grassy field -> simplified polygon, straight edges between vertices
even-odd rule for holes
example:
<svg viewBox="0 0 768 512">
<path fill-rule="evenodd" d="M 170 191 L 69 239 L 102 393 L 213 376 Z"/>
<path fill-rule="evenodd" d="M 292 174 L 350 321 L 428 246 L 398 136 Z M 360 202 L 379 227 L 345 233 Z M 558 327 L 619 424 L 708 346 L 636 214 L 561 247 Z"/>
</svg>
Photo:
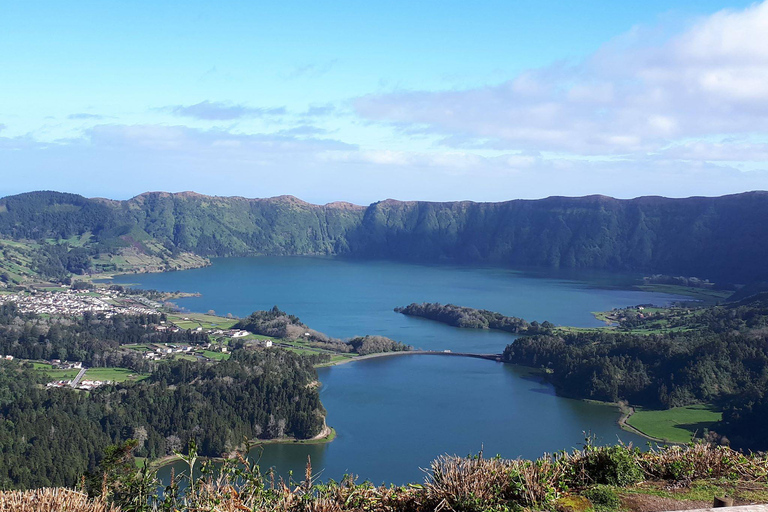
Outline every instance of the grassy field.
<svg viewBox="0 0 768 512">
<path fill-rule="evenodd" d="M 120 346 L 123 348 L 134 350 L 142 352 L 146 352 L 152 350 L 148 345 L 144 344 L 128 344 Z"/>
<path fill-rule="evenodd" d="M 178 327 L 185 330 L 195 329 L 201 325 L 197 322 L 193 321 L 177 320 L 172 320 L 173 323 Z"/>
<path fill-rule="evenodd" d="M 220 361 L 224 360 L 229 359 L 230 355 L 229 353 L 225 353 L 206 350 L 202 350 L 202 355 L 212 360 Z"/>
<path fill-rule="evenodd" d="M 136 381 L 141 380 L 148 377 L 148 375 L 137 373 L 132 370 L 124 368 L 89 368 L 84 376 L 84 380 L 94 380 L 118 382 L 122 382 L 131 380 Z"/>
<path fill-rule="evenodd" d="M 3 239 L 0 239 L 0 250 L 4 256 L 0 260 L 0 273 L 4 275 L 10 284 L 16 284 L 39 278 L 38 274 L 32 270 L 32 256 L 37 247 L 37 243 L 31 242 L 27 243 Z"/>
<path fill-rule="evenodd" d="M 35 361 L 30 361 L 34 369 L 39 370 L 52 380 L 69 380 L 77 376 L 79 369 L 54 369 L 52 365 L 48 363 Z"/>
<path fill-rule="evenodd" d="M 70 369 L 66 370 L 60 369 L 54 369 L 52 365 L 45 363 L 33 362 L 33 367 L 42 372 L 49 378 L 52 380 L 70 380 L 77 376 L 80 371 L 77 369 Z"/>
<path fill-rule="evenodd" d="M 722 413 L 708 405 L 692 405 L 694 406 L 679 407 L 666 410 L 650 410 L 638 408 L 635 413 L 628 418 L 627 423 L 650 437 L 668 440 L 672 442 L 685 443 L 691 441 L 693 434 L 697 432 L 701 434 L 704 430 L 722 418 Z"/>
<path fill-rule="evenodd" d="M 168 316 L 168 320 L 172 322 L 181 328 L 186 329 L 193 329 L 200 327 L 207 329 L 229 329 L 239 320 L 199 313 L 186 313 L 181 315 L 172 314 Z M 187 318 L 190 320 L 183 320 Z"/>
</svg>

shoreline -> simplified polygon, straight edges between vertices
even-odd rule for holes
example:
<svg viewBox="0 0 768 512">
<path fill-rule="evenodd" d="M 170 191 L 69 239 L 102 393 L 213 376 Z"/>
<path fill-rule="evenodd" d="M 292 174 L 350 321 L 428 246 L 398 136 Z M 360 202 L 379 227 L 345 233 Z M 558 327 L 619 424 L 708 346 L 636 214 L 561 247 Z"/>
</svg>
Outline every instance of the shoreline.
<svg viewBox="0 0 768 512">
<path fill-rule="evenodd" d="M 635 412 L 635 408 L 626 404 L 619 403 L 615 404 L 621 412 L 621 415 L 618 421 L 619 426 L 624 430 L 641 436 L 654 442 L 669 445 L 683 445 L 683 443 L 674 442 L 651 436 L 645 433 L 636 427 L 630 424 L 628 420 Z"/>
<path fill-rule="evenodd" d="M 209 461 L 220 462 L 240 456 L 245 457 L 252 450 L 261 446 L 275 444 L 295 444 L 304 445 L 329 443 L 336 439 L 337 434 L 334 428 L 328 426 L 324 423 L 323 429 L 314 437 L 307 439 L 285 438 L 264 440 L 260 440 L 250 445 L 247 451 L 240 449 L 234 450 L 225 457 L 221 456 L 215 457 L 198 456 L 198 459 Z M 164 467 L 182 460 L 181 456 L 177 454 L 173 454 L 150 460 L 146 460 L 148 467 L 153 471 L 158 471 Z"/>
</svg>

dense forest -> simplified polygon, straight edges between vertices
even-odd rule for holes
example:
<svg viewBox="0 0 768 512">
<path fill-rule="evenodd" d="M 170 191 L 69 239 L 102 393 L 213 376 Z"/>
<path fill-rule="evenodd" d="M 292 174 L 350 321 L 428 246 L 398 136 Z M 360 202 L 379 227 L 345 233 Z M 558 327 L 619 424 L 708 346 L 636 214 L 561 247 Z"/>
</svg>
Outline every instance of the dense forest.
<svg viewBox="0 0 768 512">
<path fill-rule="evenodd" d="M 764 338 L 738 333 L 717 333 L 697 331 L 644 335 L 601 331 L 569 333 L 564 332 L 520 338 L 506 347 L 503 357 L 504 361 L 536 367 L 544 367 L 553 371 L 548 376 L 560 393 L 575 397 L 609 401 L 627 400 L 631 403 L 653 407 L 669 407 L 714 401 L 740 393 L 753 386 L 768 390 L 768 349 Z"/>
<path fill-rule="evenodd" d="M 14 362 L 0 362 L 0 488 L 26 488 L 56 485 L 74 486 L 85 472 L 94 470 L 107 447 L 130 438 L 138 441 L 136 456 L 158 457 L 184 449 L 190 439 L 196 439 L 200 455 L 217 456 L 235 449 L 246 439 L 293 437 L 307 439 L 322 431 L 325 415 L 316 387 L 307 385 L 317 378 L 309 360 L 288 351 L 276 350 L 236 351 L 229 360 L 214 364 L 180 361 L 163 364 L 147 379 L 137 382 L 103 387 L 88 393 L 67 389 L 46 389 L 39 373 Z"/>
<path fill-rule="evenodd" d="M 768 226 L 761 219 L 768 217 L 768 193 L 756 192 L 713 198 L 668 199 L 653 196 L 621 201 L 602 196 L 482 203 L 464 202 L 444 203 L 384 201 L 364 207 L 337 202 L 318 207 L 289 196 L 266 199 L 210 197 L 192 193 L 146 193 L 126 201 L 110 201 L 54 192 L 34 192 L 0 199 L 0 238 L 61 240 L 84 236 L 89 240 L 87 250 L 103 252 L 126 246 L 167 259 L 186 251 L 206 256 L 263 255 L 337 255 L 425 262 L 489 263 L 506 265 L 629 270 L 677 275 L 694 275 L 716 281 L 749 282 L 768 279 Z M 83 271 L 80 252 L 71 261 L 51 262 L 51 267 Z"/>
<path fill-rule="evenodd" d="M 352 347 L 352 350 L 360 355 L 367 355 L 377 353 L 407 351 L 412 350 L 411 346 L 398 342 L 386 337 L 378 335 L 368 335 L 355 337 L 345 342 Z"/>
<path fill-rule="evenodd" d="M 330 337 L 303 324 L 298 317 L 285 313 L 276 306 L 267 311 L 256 311 L 247 317 L 237 322 L 233 328 L 246 330 L 256 334 L 292 340 L 300 340 L 309 344 L 310 346 L 345 353 L 354 352 L 360 355 L 365 355 L 380 352 L 405 351 L 413 348 L 383 336 L 364 336 L 356 337 L 346 341 Z"/>
<path fill-rule="evenodd" d="M 692 310 L 681 308 L 666 310 L 640 317 L 635 314 L 623 316 L 616 330 L 605 329 L 576 332 L 557 330 L 550 333 L 519 338 L 505 348 L 503 361 L 547 369 L 547 377 L 561 394 L 574 397 L 611 401 L 625 400 L 637 405 L 666 408 L 697 403 L 716 403 L 724 407 L 723 421 L 717 426 L 718 433 L 727 435 L 735 447 L 768 450 L 768 294 L 762 294 L 736 303 Z M 638 329 L 659 327 L 662 320 L 664 328 L 653 333 L 639 334 Z"/>
<path fill-rule="evenodd" d="M 506 316 L 496 312 L 448 304 L 444 305 L 439 303 L 413 303 L 404 307 L 396 307 L 393 311 L 409 316 L 415 316 L 437 321 L 457 327 L 479 329 L 497 329 L 516 334 L 530 334 L 548 332 L 555 326 L 546 320 L 541 324 L 536 321 L 528 322 L 521 318 Z"/>
</svg>

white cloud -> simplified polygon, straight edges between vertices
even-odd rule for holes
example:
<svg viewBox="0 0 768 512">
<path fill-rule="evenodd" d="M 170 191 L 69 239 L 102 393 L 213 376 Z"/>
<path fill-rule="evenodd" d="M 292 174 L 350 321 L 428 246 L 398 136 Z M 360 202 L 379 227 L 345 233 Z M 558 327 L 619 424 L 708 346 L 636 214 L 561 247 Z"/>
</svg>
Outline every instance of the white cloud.
<svg viewBox="0 0 768 512">
<path fill-rule="evenodd" d="M 500 85 L 462 90 L 430 91 L 405 91 L 360 97 L 353 103 L 358 114 L 370 120 L 393 124 L 401 130 L 417 130 L 442 136 L 442 144 L 466 147 L 555 151 L 581 155 L 639 155 L 659 151 L 674 141 L 728 134 L 765 134 L 768 130 L 768 1 L 740 11 L 723 11 L 701 20 L 682 33 L 655 46 L 642 37 L 644 32 L 638 29 L 618 40 L 607 44 L 598 52 L 576 65 L 556 64 L 542 69 L 530 70 Z"/>
<path fill-rule="evenodd" d="M 499 200 L 599 193 L 616 197 L 714 195 L 768 188 L 768 2 L 739 11 L 724 11 L 692 23 L 686 30 L 659 43 L 640 27 L 611 42 L 578 64 L 559 63 L 525 72 L 501 84 L 464 90 L 410 91 L 365 96 L 352 101 L 356 112 L 371 123 L 315 124 L 349 115 L 346 106 L 316 105 L 298 113 L 211 102 L 169 108 L 175 113 L 200 120 L 219 121 L 265 116 L 282 120 L 277 133 L 238 133 L 223 128 L 203 130 L 186 126 L 99 124 L 70 139 L 50 142 L 30 135 L 0 138 L 0 195 L 29 189 L 31 183 L 47 188 L 120 198 L 150 190 L 196 190 L 204 193 L 260 197 L 290 193 L 314 202 L 341 200 L 368 203 L 388 197 L 428 200 Z M 343 134 L 352 140 L 372 123 L 373 131 L 361 135 L 362 147 L 329 137 Z M 392 137 L 376 123 L 393 125 L 401 137 Z"/>
<path fill-rule="evenodd" d="M 750 143 L 730 141 L 725 142 L 690 141 L 670 146 L 658 153 L 658 158 L 681 160 L 708 161 L 747 162 L 758 162 L 763 163 L 768 162 L 768 143 Z"/>
<path fill-rule="evenodd" d="M 234 104 L 223 102 L 213 102 L 206 100 L 199 103 L 187 106 L 181 105 L 174 105 L 161 108 L 160 110 L 177 116 L 209 121 L 217 121 L 232 120 L 251 117 L 282 116 L 287 112 L 285 107 L 261 108 L 250 107 L 240 104 Z"/>
<path fill-rule="evenodd" d="M 644 195 L 716 195 L 766 187 L 768 172 L 742 172 L 727 164 L 713 165 L 694 160 L 673 160 L 656 157 L 595 161 L 546 157 L 534 152 L 501 153 L 496 156 L 482 156 L 467 150 L 421 152 L 363 149 L 331 139 L 298 138 L 279 134 L 241 134 L 220 130 L 201 130 L 180 126 L 140 125 L 97 125 L 80 137 L 56 142 L 39 142 L 30 137 L 0 137 L 0 195 L 42 188 L 76 192 L 87 195 L 126 198 L 148 190 L 193 190 L 208 194 L 258 197 L 291 194 L 316 203 L 344 200 L 365 204 L 388 197 L 411 200 L 475 200 L 494 201 L 562 195 L 585 195 L 599 193 L 623 198 Z M 687 158 L 684 152 L 728 155 L 728 150 L 713 143 L 708 147 L 691 144 L 668 148 L 679 153 L 676 158 Z M 766 148 L 758 144 L 739 143 L 756 159 Z"/>
</svg>

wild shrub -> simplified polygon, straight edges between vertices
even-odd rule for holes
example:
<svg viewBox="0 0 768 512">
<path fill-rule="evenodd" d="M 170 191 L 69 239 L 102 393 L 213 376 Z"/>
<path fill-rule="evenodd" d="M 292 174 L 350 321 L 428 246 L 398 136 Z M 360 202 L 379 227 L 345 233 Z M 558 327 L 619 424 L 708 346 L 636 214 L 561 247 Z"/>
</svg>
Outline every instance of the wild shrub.
<svg viewBox="0 0 768 512">
<path fill-rule="evenodd" d="M 605 511 L 618 509 L 621 504 L 620 497 L 612 487 L 603 485 L 597 485 L 586 490 L 581 494 L 588 499 L 589 499 L 598 511 L 603 510 Z"/>
<path fill-rule="evenodd" d="M 643 471 L 649 479 L 666 480 L 689 480 L 711 478 L 720 478 L 739 479 L 753 481 L 765 481 L 768 477 L 768 461 L 764 454 L 754 454 L 746 455 L 726 447 L 700 443 L 684 447 L 678 446 L 667 446 L 651 450 L 638 458 L 638 462 Z"/>
<path fill-rule="evenodd" d="M 640 453 L 638 449 L 623 445 L 615 445 L 607 447 L 587 447 L 580 463 L 583 468 L 583 474 L 587 480 L 584 484 L 604 484 L 622 486 L 630 485 L 642 481 L 644 477 L 643 471 L 638 463 Z"/>
</svg>

